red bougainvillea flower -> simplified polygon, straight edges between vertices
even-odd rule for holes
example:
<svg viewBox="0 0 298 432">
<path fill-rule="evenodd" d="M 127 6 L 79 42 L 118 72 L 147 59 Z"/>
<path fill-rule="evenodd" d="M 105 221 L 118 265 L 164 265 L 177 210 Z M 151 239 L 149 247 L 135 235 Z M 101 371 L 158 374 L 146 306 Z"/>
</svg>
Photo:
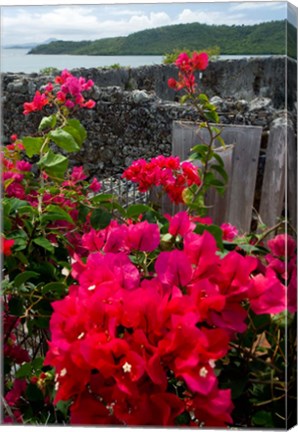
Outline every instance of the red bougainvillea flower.
<svg viewBox="0 0 298 432">
<path fill-rule="evenodd" d="M 15 242 L 15 240 L 11 239 L 7 239 L 2 237 L 2 251 L 5 256 L 9 256 L 12 255 L 12 251 L 11 249 L 13 246 Z"/>
<path fill-rule="evenodd" d="M 25 102 L 24 105 L 24 109 L 23 114 L 27 115 L 28 114 L 35 111 L 39 111 L 43 109 L 43 107 L 49 103 L 49 101 L 46 95 L 45 94 L 41 94 L 40 91 L 36 91 L 35 95 L 32 102 Z"/>
<path fill-rule="evenodd" d="M 175 62 L 175 65 L 182 71 L 189 72 L 192 68 L 188 54 L 184 52 L 183 52 L 181 53 L 180 53 Z"/>
<path fill-rule="evenodd" d="M 182 195 L 184 190 L 193 184 L 200 185 L 201 181 L 197 167 L 188 162 L 182 162 L 181 164 L 179 157 L 170 156 L 170 157 L 159 156 L 152 159 L 148 162 L 143 159 L 136 160 L 130 167 L 125 170 L 122 176 L 128 180 L 138 183 L 140 192 L 144 192 L 155 186 L 161 186 L 173 202 L 177 203 L 184 203 Z"/>
<path fill-rule="evenodd" d="M 191 65 L 194 70 L 198 70 L 202 71 L 206 69 L 208 66 L 208 60 L 209 62 L 208 54 L 204 52 L 200 53 L 194 52 L 190 60 Z"/>
</svg>

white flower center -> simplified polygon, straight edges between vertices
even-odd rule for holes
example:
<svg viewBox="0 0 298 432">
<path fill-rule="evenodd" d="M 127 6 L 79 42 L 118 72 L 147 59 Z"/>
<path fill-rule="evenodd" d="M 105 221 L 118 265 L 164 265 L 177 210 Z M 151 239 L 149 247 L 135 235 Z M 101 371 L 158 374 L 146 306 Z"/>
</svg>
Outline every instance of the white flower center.
<svg viewBox="0 0 298 432">
<path fill-rule="evenodd" d="M 79 340 L 83 338 L 85 334 L 83 331 L 77 338 L 78 340 L 79 338 Z"/>
<path fill-rule="evenodd" d="M 92 285 L 88 287 L 88 290 L 91 291 L 95 289 L 96 287 L 96 285 Z"/>
<path fill-rule="evenodd" d="M 199 374 L 200 376 L 205 378 L 207 376 L 208 372 L 208 370 L 204 367 L 202 367 L 199 372 Z"/>
<path fill-rule="evenodd" d="M 67 373 L 67 372 L 66 368 L 65 368 L 61 370 L 60 375 L 62 377 L 64 377 Z"/>
<path fill-rule="evenodd" d="M 132 365 L 127 362 L 125 362 L 122 366 L 124 372 L 126 373 L 130 373 L 132 368 Z"/>
</svg>

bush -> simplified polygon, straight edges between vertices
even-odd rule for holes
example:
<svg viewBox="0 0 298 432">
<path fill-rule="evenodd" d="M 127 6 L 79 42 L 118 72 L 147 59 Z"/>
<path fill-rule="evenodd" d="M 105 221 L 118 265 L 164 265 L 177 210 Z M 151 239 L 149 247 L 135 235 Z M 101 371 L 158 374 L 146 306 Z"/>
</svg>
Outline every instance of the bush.
<svg viewBox="0 0 298 432">
<path fill-rule="evenodd" d="M 45 93 L 36 92 L 33 101 L 24 104 L 24 114 L 30 116 L 46 107 L 53 111 L 41 120 L 37 133 L 30 137 L 11 136 L 11 143 L 3 149 L 2 157 L 4 194 L 2 199 L 3 217 L 2 250 L 3 254 L 4 394 L 4 423 L 107 425 L 198 426 L 203 427 L 244 426 L 285 427 L 285 397 L 295 386 L 295 372 L 286 374 L 287 363 L 295 358 L 296 268 L 296 243 L 292 237 L 281 232 L 273 239 L 265 242 L 270 229 L 263 233 L 240 236 L 236 228 L 227 223 L 216 227 L 207 216 L 203 197 L 210 186 L 222 192 L 226 179 L 223 163 L 213 148 L 214 140 L 220 138 L 220 130 L 210 123 L 218 122 L 218 114 L 206 95 L 197 94 L 192 72 L 208 67 L 207 54 L 193 54 L 190 58 L 185 52 L 178 57 L 179 79 L 168 82 L 173 88 L 186 90 L 183 100 L 192 103 L 203 117 L 201 126 L 208 129 L 211 142 L 193 149 L 192 158 L 201 160 L 201 169 L 176 157 L 157 156 L 150 161 L 136 160 L 122 176 L 137 183 L 141 192 L 157 186 L 175 202 L 185 203 L 187 209 L 172 216 L 160 214 L 149 205 L 135 204 L 123 209 L 115 196 L 100 193 L 100 183 L 96 178 L 88 179 L 81 166 L 68 170 L 68 158 L 61 153 L 78 151 L 86 138 L 86 130 L 72 115 L 79 109 L 92 109 L 95 103 L 84 96 L 93 85 L 93 81 L 74 77 L 65 70 L 45 87 Z M 221 174 L 222 180 L 215 181 L 215 172 Z M 217 164 L 209 165 L 215 156 Z M 34 156 L 35 166 L 30 161 Z"/>
</svg>

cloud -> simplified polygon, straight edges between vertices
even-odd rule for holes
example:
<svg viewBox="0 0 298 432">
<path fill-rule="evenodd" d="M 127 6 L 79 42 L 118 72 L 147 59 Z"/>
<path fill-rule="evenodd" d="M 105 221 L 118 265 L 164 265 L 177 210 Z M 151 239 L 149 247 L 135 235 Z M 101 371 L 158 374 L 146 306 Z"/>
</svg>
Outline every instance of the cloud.
<svg viewBox="0 0 298 432">
<path fill-rule="evenodd" d="M 231 6 L 230 9 L 232 11 L 245 11 L 258 9 L 263 8 L 263 9 L 276 10 L 283 9 L 286 7 L 285 3 L 279 2 L 275 2 L 269 1 L 271 2 L 246 2 L 236 3 L 236 5 Z"/>
<path fill-rule="evenodd" d="M 235 25 L 244 23 L 248 24 L 252 23 L 256 23 L 257 19 L 251 19 L 242 14 L 234 14 L 211 11 L 210 12 L 200 11 L 193 11 L 189 9 L 184 9 L 179 15 L 177 23 L 187 23 L 196 22 L 203 23 L 211 25 L 218 25 L 222 24 L 229 25 Z"/>
<path fill-rule="evenodd" d="M 268 20 L 275 15 L 280 8 L 284 7 L 284 3 L 280 2 L 276 3 L 252 2 L 221 5 L 216 7 L 214 3 L 200 3 L 196 2 L 184 8 L 182 4 L 160 4 L 156 6 L 152 4 L 149 11 L 147 5 L 139 3 L 126 5 L 76 5 L 3 8 L 2 19 L 2 41 L 3 45 L 34 42 L 41 43 L 46 39 L 54 37 L 61 40 L 92 40 L 110 37 L 123 36 L 146 29 L 169 25 L 196 22 L 211 24 L 224 24 L 228 25 L 247 24 L 253 24 Z M 259 13 L 254 13 L 255 8 Z"/>
<path fill-rule="evenodd" d="M 171 24 L 171 20 L 168 14 L 164 12 L 151 12 L 147 14 L 138 10 L 132 15 L 133 10 L 118 11 L 122 18 L 115 18 L 110 14 L 100 13 L 94 8 L 91 7 L 67 6 L 65 7 L 57 7 L 52 10 L 43 12 L 42 7 L 39 12 L 23 9 L 19 9 L 15 15 L 4 15 L 2 19 L 2 35 L 4 44 L 35 42 L 39 43 L 48 38 L 53 37 L 64 40 L 92 40 L 109 37 L 120 36 L 125 36 L 131 33 L 148 28 L 153 28 Z M 114 15 L 117 17 L 118 13 L 115 11 Z"/>
</svg>

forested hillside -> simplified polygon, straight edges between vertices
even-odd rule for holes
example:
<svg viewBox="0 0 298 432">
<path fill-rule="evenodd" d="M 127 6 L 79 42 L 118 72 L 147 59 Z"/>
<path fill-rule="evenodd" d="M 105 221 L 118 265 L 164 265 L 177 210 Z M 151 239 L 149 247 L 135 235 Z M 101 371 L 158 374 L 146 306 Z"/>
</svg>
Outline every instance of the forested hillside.
<svg viewBox="0 0 298 432">
<path fill-rule="evenodd" d="M 85 55 L 163 55 L 176 49 L 202 50 L 212 46 L 219 46 L 221 54 L 285 54 L 286 28 L 287 20 L 261 23 L 249 26 L 242 25 L 236 26 L 218 25 L 211 25 L 196 23 L 167 26 L 137 32 L 125 37 L 108 38 L 99 40 L 74 42 L 68 41 L 57 41 L 44 45 L 40 45 L 30 51 L 29 54 L 62 54 Z M 297 52 L 296 36 L 297 32 L 296 28 L 288 23 L 288 55 L 296 58 Z"/>
</svg>

